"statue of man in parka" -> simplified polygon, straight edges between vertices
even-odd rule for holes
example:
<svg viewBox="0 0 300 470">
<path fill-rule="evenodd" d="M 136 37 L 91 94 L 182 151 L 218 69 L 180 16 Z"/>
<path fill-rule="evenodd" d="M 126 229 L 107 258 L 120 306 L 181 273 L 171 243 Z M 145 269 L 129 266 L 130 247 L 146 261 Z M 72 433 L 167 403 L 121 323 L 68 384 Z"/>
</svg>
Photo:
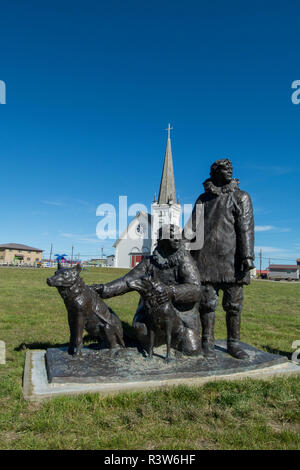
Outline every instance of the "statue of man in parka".
<svg viewBox="0 0 300 470">
<path fill-rule="evenodd" d="M 207 356 L 214 356 L 214 335 L 215 313 L 218 303 L 219 290 L 223 290 L 223 307 L 226 313 L 227 337 L 227 349 L 229 354 L 238 359 L 244 359 L 248 357 L 247 353 L 243 350 L 240 344 L 240 330 L 243 293 L 243 285 L 250 284 L 250 271 L 254 266 L 254 224 L 252 204 L 249 194 L 239 188 L 239 181 L 232 178 L 233 171 L 231 161 L 227 159 L 222 159 L 214 162 L 211 167 L 210 178 L 203 183 L 205 191 L 197 200 L 192 213 L 193 231 L 196 232 L 197 223 L 196 218 L 197 204 L 204 214 L 204 243 L 202 248 L 190 252 L 196 261 L 200 274 L 201 284 L 200 316 L 202 327 L 202 351 Z"/>
</svg>

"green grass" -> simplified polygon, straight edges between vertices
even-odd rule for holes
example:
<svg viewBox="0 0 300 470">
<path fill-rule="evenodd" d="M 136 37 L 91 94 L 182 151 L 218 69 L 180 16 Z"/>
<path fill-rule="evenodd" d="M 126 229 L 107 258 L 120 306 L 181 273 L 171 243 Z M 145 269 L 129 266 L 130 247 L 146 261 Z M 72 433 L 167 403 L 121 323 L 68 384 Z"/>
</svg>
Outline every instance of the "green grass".
<svg viewBox="0 0 300 470">
<path fill-rule="evenodd" d="M 56 290 L 47 286 L 45 280 L 54 271 L 49 269 L 39 270 L 12 269 L 0 268 L 0 338 L 6 342 L 8 364 L 0 366 L 0 449 L 270 449 L 300 449 L 300 378 L 295 377 L 274 379 L 269 381 L 245 380 L 238 382 L 227 382 L 209 383 L 201 387 L 190 387 L 182 386 L 148 392 L 127 393 L 104 398 L 97 394 L 87 394 L 74 397 L 59 397 L 37 404 L 24 401 L 22 394 L 22 378 L 26 348 L 43 348 L 67 343 L 69 334 L 65 307 Z M 284 354 L 292 353 L 292 342 L 300 338 L 300 284 L 257 282 L 246 287 L 241 336 L 242 340 L 264 350 Z M 126 324 L 130 325 L 138 302 L 138 297 L 134 292 L 107 301 Z M 91 268 L 89 272 L 83 271 L 83 277 L 86 283 L 107 282 L 124 274 L 125 270 Z M 216 338 L 226 338 L 224 311 L 219 308 L 216 325 Z"/>
</svg>

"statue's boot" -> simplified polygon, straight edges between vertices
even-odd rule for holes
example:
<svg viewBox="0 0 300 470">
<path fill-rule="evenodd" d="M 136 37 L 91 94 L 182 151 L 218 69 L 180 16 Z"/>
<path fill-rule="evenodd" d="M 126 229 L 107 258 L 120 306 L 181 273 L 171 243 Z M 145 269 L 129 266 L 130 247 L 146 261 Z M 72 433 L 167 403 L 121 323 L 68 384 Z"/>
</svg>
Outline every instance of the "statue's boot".
<svg viewBox="0 0 300 470">
<path fill-rule="evenodd" d="M 226 312 L 227 336 L 227 352 L 232 356 L 238 359 L 248 359 L 249 355 L 245 352 L 241 346 L 240 341 L 240 330 L 241 316 L 241 312 L 231 311 Z"/>
<path fill-rule="evenodd" d="M 214 345 L 214 332 L 215 316 L 215 312 L 207 312 L 199 314 L 200 316 L 202 327 L 202 351 L 204 356 L 208 358 L 216 358 L 216 355 Z"/>
</svg>

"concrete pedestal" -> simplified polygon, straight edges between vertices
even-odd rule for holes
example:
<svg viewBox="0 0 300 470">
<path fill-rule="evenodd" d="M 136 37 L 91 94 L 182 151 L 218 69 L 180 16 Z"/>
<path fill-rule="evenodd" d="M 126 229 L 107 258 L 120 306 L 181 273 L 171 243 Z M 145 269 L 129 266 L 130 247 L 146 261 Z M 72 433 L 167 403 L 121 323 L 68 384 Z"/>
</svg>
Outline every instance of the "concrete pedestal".
<svg viewBox="0 0 300 470">
<path fill-rule="evenodd" d="M 208 360 L 202 356 L 194 357 L 187 357 L 173 351 L 173 360 L 170 364 L 164 361 L 165 347 L 156 348 L 153 359 L 149 360 L 134 348 L 121 349 L 112 351 L 106 349 L 84 348 L 82 358 L 69 356 L 65 348 L 51 348 L 46 351 L 42 350 L 27 351 L 23 388 L 25 398 L 31 400 L 39 400 L 55 396 L 93 392 L 104 394 L 147 389 L 183 384 L 188 385 L 199 385 L 209 381 L 220 380 L 235 380 L 248 377 L 255 378 L 268 378 L 281 375 L 300 373 L 300 365 L 289 361 L 286 357 L 267 353 L 246 344 L 242 344 L 250 358 L 246 360 L 237 360 L 227 354 L 225 341 L 216 341 L 216 360 Z"/>
</svg>

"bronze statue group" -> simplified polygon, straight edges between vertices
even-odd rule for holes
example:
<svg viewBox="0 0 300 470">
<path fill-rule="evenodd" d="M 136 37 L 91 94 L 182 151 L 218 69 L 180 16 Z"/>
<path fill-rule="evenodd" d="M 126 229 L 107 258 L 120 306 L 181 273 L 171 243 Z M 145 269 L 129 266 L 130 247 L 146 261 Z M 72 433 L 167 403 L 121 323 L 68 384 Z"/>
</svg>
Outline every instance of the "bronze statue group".
<svg viewBox="0 0 300 470">
<path fill-rule="evenodd" d="M 250 283 L 250 271 L 254 266 L 254 225 L 252 204 L 249 194 L 239 188 L 239 181 L 233 178 L 232 163 L 227 159 L 215 161 L 211 167 L 210 176 L 204 183 L 204 191 L 196 201 L 191 218 L 193 233 L 197 233 L 197 209 L 201 209 L 204 219 L 204 239 L 200 249 L 188 250 L 184 234 L 179 227 L 172 225 L 160 227 L 157 245 L 152 255 L 145 257 L 140 263 L 124 276 L 109 283 L 87 286 L 86 294 L 81 294 L 75 283 L 69 292 L 67 287 L 60 286 L 62 296 L 68 309 L 72 343 L 70 353 L 82 348 L 82 330 L 90 324 L 94 325 L 91 332 L 99 331 L 98 337 L 107 338 L 109 347 L 125 346 L 123 340 L 120 336 L 120 325 L 116 320 L 114 312 L 107 311 L 102 305 L 104 299 L 124 294 L 131 291 L 139 291 L 140 299 L 133 321 L 133 326 L 137 343 L 148 353 L 147 358 L 152 359 L 154 347 L 167 344 L 166 360 L 171 361 L 171 348 L 190 356 L 202 354 L 209 359 L 215 359 L 214 334 L 215 319 L 219 292 L 223 291 L 223 308 L 226 313 L 227 337 L 227 352 L 236 359 L 247 359 L 247 355 L 240 343 L 240 330 L 243 295 L 243 285 Z M 90 315 L 82 311 L 80 301 L 82 297 L 90 307 Z M 78 318 L 81 318 L 80 334 L 76 333 Z M 74 308 L 74 296 L 77 291 L 79 300 Z M 118 324 L 118 335 L 114 335 L 114 326 Z M 92 291 L 98 294 L 96 301 Z M 94 303 L 86 301 L 90 296 Z M 59 286 L 52 280 L 49 284 Z M 105 315 L 101 317 L 100 312 L 105 311 Z"/>
</svg>

